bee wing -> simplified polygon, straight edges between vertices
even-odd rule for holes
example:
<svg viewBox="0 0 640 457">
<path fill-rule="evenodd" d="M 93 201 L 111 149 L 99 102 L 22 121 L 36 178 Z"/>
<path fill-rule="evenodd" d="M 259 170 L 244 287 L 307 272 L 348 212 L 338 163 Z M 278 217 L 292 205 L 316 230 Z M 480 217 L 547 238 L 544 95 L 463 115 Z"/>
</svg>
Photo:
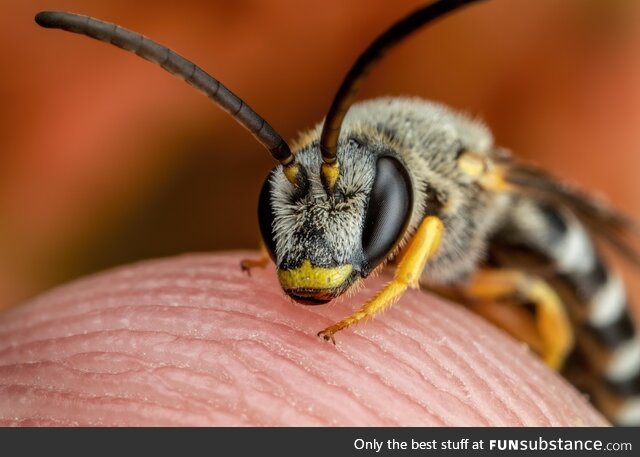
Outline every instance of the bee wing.
<svg viewBox="0 0 640 457">
<path fill-rule="evenodd" d="M 553 204 L 558 204 L 566 207 L 573 212 L 590 231 L 604 240 L 617 250 L 627 259 L 640 268 L 640 252 L 630 244 L 629 237 L 640 237 L 640 226 L 637 221 L 615 210 L 602 200 L 585 194 L 578 189 L 555 178 L 544 171 L 532 165 L 513 161 L 505 161 L 505 179 L 523 193 L 528 194 L 547 201 Z"/>
</svg>

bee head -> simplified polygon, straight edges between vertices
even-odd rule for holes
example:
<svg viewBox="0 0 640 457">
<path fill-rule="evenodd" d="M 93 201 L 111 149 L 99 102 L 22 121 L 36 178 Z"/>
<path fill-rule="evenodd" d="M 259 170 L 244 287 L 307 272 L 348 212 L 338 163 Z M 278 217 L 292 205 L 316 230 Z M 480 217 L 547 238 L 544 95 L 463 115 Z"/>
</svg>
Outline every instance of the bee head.
<svg viewBox="0 0 640 457">
<path fill-rule="evenodd" d="M 358 278 L 366 276 L 392 254 L 406 231 L 413 209 L 413 190 L 411 178 L 397 152 L 384 141 L 365 142 L 351 137 L 343 131 L 342 125 L 363 81 L 387 51 L 424 25 L 464 5 L 478 0 L 442 0 L 423 6 L 395 23 L 369 45 L 353 64 L 336 93 L 320 131 L 294 155 L 289 146 L 269 123 L 219 81 L 189 60 L 144 36 L 116 25 L 85 16 L 57 11 L 44 11 L 36 15 L 36 23 L 47 28 L 56 28 L 85 35 L 112 44 L 157 64 L 205 94 L 252 134 L 280 164 L 271 173 L 262 188 L 259 203 L 259 222 L 265 245 L 277 266 L 279 280 L 285 292 L 296 299 L 310 303 L 326 302 L 346 291 Z"/>
<path fill-rule="evenodd" d="M 265 245 L 277 267 L 279 281 L 284 291 L 295 300 L 307 304 L 325 303 L 342 294 L 361 278 L 365 277 L 394 251 L 406 230 L 413 207 L 413 192 L 410 175 L 396 153 L 384 145 L 351 138 L 339 144 L 338 153 L 340 172 L 332 192 L 327 192 L 322 180 L 319 141 L 314 141 L 301 148 L 296 155 L 298 167 L 298 185 L 294 186 L 284 174 L 282 165 L 274 168 L 263 185 L 259 200 L 259 223 Z"/>
</svg>

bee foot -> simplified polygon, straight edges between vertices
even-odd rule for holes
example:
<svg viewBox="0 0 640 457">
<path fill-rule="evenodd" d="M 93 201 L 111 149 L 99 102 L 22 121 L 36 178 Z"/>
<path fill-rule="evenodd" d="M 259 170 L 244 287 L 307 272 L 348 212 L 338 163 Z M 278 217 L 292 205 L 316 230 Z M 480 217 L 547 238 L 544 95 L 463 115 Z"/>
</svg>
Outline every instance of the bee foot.
<svg viewBox="0 0 640 457">
<path fill-rule="evenodd" d="M 327 342 L 331 341 L 336 346 L 336 342 L 334 336 L 334 332 L 329 329 L 325 329 L 317 333 L 317 336 L 321 338 L 325 341 Z"/>
<path fill-rule="evenodd" d="M 248 276 L 251 276 L 251 269 L 256 268 L 261 268 L 261 269 L 265 268 L 267 264 L 267 260 L 263 259 L 256 260 L 250 259 L 245 259 L 240 262 L 240 267 L 242 271 L 247 273 Z"/>
</svg>

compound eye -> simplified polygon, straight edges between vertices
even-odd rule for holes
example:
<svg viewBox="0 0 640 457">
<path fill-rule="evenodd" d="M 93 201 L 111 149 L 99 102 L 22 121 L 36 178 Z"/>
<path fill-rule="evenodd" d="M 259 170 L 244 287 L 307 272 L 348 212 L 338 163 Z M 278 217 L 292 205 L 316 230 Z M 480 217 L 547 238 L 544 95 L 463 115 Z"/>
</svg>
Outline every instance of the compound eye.
<svg viewBox="0 0 640 457">
<path fill-rule="evenodd" d="M 260 232 L 265 246 L 270 256 L 274 262 L 276 261 L 275 250 L 275 243 L 272 230 L 272 225 L 274 218 L 273 209 L 271 203 L 271 193 L 272 188 L 271 183 L 271 173 L 265 181 L 260 192 L 258 207 L 258 216 Z"/>
<path fill-rule="evenodd" d="M 362 243 L 366 264 L 365 272 L 369 272 L 377 266 L 386 256 L 392 252 L 399 242 L 407 227 L 410 219 L 413 203 L 413 191 L 410 177 L 405 167 L 395 158 L 386 156 L 378 159 L 376 166 L 376 175 L 370 195 L 363 230 Z"/>
</svg>

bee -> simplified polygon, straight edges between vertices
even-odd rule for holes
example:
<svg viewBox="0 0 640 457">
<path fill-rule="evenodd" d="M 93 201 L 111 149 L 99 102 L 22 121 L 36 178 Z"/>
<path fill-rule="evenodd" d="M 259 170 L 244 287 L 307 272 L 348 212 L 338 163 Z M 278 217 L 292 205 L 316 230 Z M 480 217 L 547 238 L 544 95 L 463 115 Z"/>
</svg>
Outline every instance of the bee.
<svg viewBox="0 0 640 457">
<path fill-rule="evenodd" d="M 596 248 L 592 238 L 602 238 L 640 266 L 640 255 L 629 246 L 626 236 L 639 231 L 630 219 L 494 145 L 490 131 L 484 125 L 442 105 L 414 98 L 383 98 L 355 103 L 357 91 L 373 67 L 389 49 L 423 26 L 476 0 L 440 0 L 422 7 L 389 27 L 362 53 L 344 79 L 324 121 L 290 147 L 269 124 L 223 84 L 175 52 L 139 34 L 96 19 L 65 12 L 40 12 L 35 19 L 40 26 L 67 30 L 113 44 L 157 64 L 204 93 L 253 134 L 278 163 L 263 184 L 258 203 L 259 228 L 263 239 L 263 257 L 241 263 L 245 271 L 274 261 L 282 290 L 296 302 L 313 305 L 326 303 L 342 295 L 371 274 L 394 261 L 396 269 L 392 280 L 358 310 L 317 334 L 325 340 L 335 342 L 335 334 L 394 305 L 407 289 L 424 285 L 459 300 L 532 346 L 550 367 L 559 370 L 590 394 L 594 403 L 616 424 L 640 424 L 640 344 L 622 281 Z M 535 330 L 508 322 L 504 316 L 511 312 L 525 313 Z"/>
</svg>

